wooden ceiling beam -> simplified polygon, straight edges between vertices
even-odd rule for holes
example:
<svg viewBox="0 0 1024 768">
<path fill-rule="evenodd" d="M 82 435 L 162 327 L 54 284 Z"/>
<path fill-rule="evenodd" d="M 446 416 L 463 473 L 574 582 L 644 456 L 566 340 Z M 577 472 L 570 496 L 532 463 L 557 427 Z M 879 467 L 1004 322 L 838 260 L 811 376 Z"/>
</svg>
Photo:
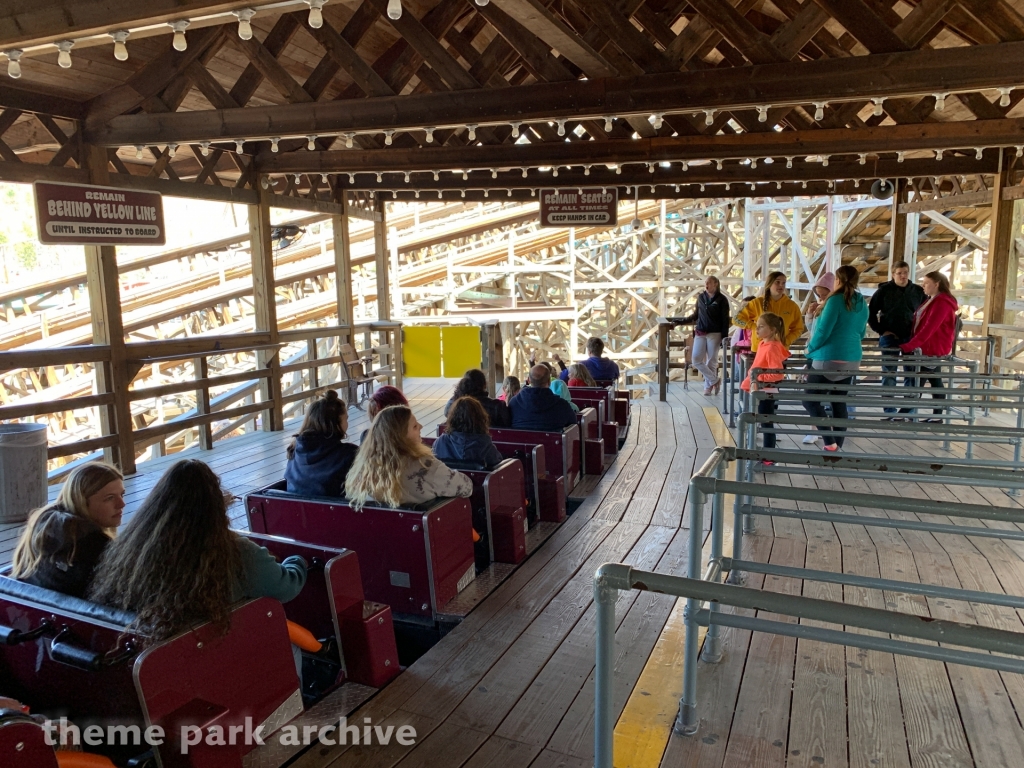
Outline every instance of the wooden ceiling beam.
<svg viewBox="0 0 1024 768">
<path fill-rule="evenodd" d="M 705 136 L 663 137 L 651 139 L 539 143 L 527 145 L 490 145 L 455 148 L 448 147 L 373 151 L 297 152 L 286 154 L 261 153 L 257 159 L 260 172 L 312 173 L 429 170 L 451 168 L 493 168 L 530 166 L 644 163 L 721 158 L 831 156 L 906 151 L 1024 145 L 1024 119 L 1004 119 L 892 126 Z M 941 172 L 943 161 L 936 161 L 935 168 Z"/>
<path fill-rule="evenodd" d="M 280 56 L 298 29 L 299 23 L 293 14 L 284 14 L 278 18 L 263 42 L 263 46 L 274 57 Z M 264 80 L 264 74 L 253 63 L 249 63 L 230 91 L 230 96 L 243 107 L 248 103 Z"/>
<path fill-rule="evenodd" d="M 22 111 L 49 114 L 53 116 L 71 119 L 80 119 L 84 117 L 86 112 L 86 104 L 61 97 L 48 95 L 35 90 L 28 90 L 12 86 L 6 83 L 0 82 L 0 108 L 17 109 Z"/>
<path fill-rule="evenodd" d="M 580 11 L 584 12 L 601 31 L 634 63 L 644 72 L 650 73 L 679 71 L 679 67 L 675 65 L 652 43 L 650 38 L 634 26 L 628 17 L 619 11 L 615 4 L 609 0 L 570 0 Z"/>
<path fill-rule="evenodd" d="M 900 52 L 908 49 L 908 45 L 862 0 L 813 0 L 825 10 L 870 52 L 878 54 Z"/>
<path fill-rule="evenodd" d="M 1024 84 L 1024 42 L 992 45 L 816 61 L 610 79 L 538 84 L 505 88 L 239 109 L 157 115 L 127 115 L 87 125 L 87 141 L 112 146 L 279 136 L 326 135 L 388 126 L 398 130 L 426 126 L 571 118 L 597 118 L 607 115 L 660 113 L 684 105 L 725 110 L 762 104 L 809 103 L 878 97 L 895 98 L 945 91 L 966 91 Z"/>
<path fill-rule="evenodd" d="M 477 13 L 487 20 L 497 32 L 521 57 L 525 66 L 539 79 L 550 82 L 558 82 L 576 80 L 575 76 L 557 59 L 552 55 L 549 47 L 529 30 L 494 4 L 490 4 L 476 8 Z"/>
<path fill-rule="evenodd" d="M 1024 40 L 1024 19 L 1017 11 L 1010 7 L 1002 0 L 961 0 L 960 4 L 965 10 L 1004 42 Z"/>
<path fill-rule="evenodd" d="M 190 43 L 186 51 L 179 52 L 168 46 L 168 50 L 155 58 L 141 68 L 124 83 L 98 96 L 89 102 L 86 121 L 100 126 L 110 119 L 140 106 L 147 98 L 155 96 L 181 76 L 191 63 L 201 58 L 210 46 L 224 39 L 224 27 L 211 27 L 199 30 L 191 35 Z"/>
<path fill-rule="evenodd" d="M 541 0 L 494 0 L 495 4 L 544 42 L 552 49 L 557 50 L 567 59 L 575 64 L 590 78 L 613 77 L 619 73 L 596 50 L 585 42 L 569 27 L 549 10 Z"/>
<path fill-rule="evenodd" d="M 525 189 L 545 187 L 640 187 L 681 184 L 771 184 L 770 188 L 760 185 L 762 195 L 777 194 L 775 182 L 846 180 L 861 179 L 859 194 L 867 194 L 870 185 L 865 180 L 934 176 L 936 161 L 929 159 L 909 159 L 900 164 L 895 158 L 876 159 L 864 166 L 855 161 L 836 161 L 827 166 L 813 162 L 800 162 L 788 170 L 783 162 L 770 165 L 759 164 L 755 167 L 731 162 L 720 171 L 713 165 L 691 167 L 685 172 L 677 164 L 670 168 L 657 168 L 652 175 L 645 166 L 626 166 L 620 175 L 601 166 L 594 166 L 588 176 L 581 167 L 561 168 L 558 178 L 532 169 L 525 180 L 518 169 L 501 171 L 495 179 L 490 173 L 471 173 L 465 181 L 460 173 L 443 173 L 437 182 L 429 173 L 413 174 L 408 184 L 397 174 L 385 175 L 381 183 L 368 173 L 357 177 L 355 184 L 351 184 L 346 176 L 341 176 L 337 182 L 343 190 L 392 190 Z M 998 168 L 997 152 L 991 152 L 979 162 L 972 156 L 945 159 L 941 162 L 943 174 L 968 175 L 995 172 Z M 320 174 L 309 174 L 318 179 Z"/>
<path fill-rule="evenodd" d="M 325 50 L 351 77 L 367 96 L 385 96 L 394 95 L 395 91 L 377 73 L 337 31 L 325 19 L 320 29 L 310 27 L 306 18 L 303 26 Z"/>
<path fill-rule="evenodd" d="M 766 34 L 761 32 L 737 10 L 727 3 L 722 3 L 718 0 L 690 0 L 690 5 L 722 35 L 747 57 L 754 64 L 765 64 L 789 61 L 774 45 Z"/>
<path fill-rule="evenodd" d="M 940 23 L 948 11 L 956 5 L 956 0 L 922 0 L 893 30 L 895 34 L 911 48 L 918 48 L 924 41 L 926 36 L 936 25 Z"/>
<path fill-rule="evenodd" d="M 302 87 L 288 71 L 278 60 L 276 56 L 254 37 L 248 40 L 244 40 L 233 34 L 227 37 L 234 46 L 244 54 L 255 68 L 291 103 L 309 103 L 314 101 L 313 97 L 307 92 Z"/>
</svg>

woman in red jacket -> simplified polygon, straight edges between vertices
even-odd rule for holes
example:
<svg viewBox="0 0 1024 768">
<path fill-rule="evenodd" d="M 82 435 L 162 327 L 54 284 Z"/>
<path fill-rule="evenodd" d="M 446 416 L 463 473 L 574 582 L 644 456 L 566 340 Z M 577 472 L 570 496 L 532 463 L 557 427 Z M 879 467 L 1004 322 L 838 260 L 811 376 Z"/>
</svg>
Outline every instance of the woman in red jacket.
<svg viewBox="0 0 1024 768">
<path fill-rule="evenodd" d="M 929 357 L 943 357 L 951 354 L 955 339 L 958 304 L 951 292 L 948 278 L 937 270 L 926 274 L 922 279 L 922 286 L 926 295 L 926 301 L 916 310 L 912 337 L 905 343 L 900 345 L 903 352 L 909 354 L 917 353 Z M 922 366 L 918 368 L 919 373 L 926 375 L 918 377 L 917 385 L 922 387 L 926 381 L 933 390 L 943 388 L 942 378 L 934 375 L 939 371 L 938 366 Z M 945 395 L 933 391 L 932 399 L 945 399 Z M 923 420 L 932 423 L 942 423 L 941 418 Z M 933 414 L 942 414 L 943 408 L 934 408 Z M 911 412 L 909 408 L 902 408 L 901 413 Z"/>
</svg>

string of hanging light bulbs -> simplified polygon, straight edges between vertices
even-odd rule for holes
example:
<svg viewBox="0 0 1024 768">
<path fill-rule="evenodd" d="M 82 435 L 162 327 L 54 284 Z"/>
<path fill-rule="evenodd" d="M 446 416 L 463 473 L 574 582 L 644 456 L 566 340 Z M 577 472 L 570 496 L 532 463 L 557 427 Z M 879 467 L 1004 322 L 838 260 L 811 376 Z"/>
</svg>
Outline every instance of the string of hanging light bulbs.
<svg viewBox="0 0 1024 768">
<path fill-rule="evenodd" d="M 243 40 L 250 40 L 253 36 L 252 21 L 258 12 L 277 11 L 296 5 L 299 1 L 309 7 L 308 23 L 311 28 L 318 29 L 323 26 L 322 10 L 329 0 L 283 0 L 279 2 L 262 5 L 258 8 L 247 7 L 226 12 L 201 16 L 194 19 L 178 19 L 159 25 L 147 25 L 134 30 L 124 29 L 109 32 L 102 36 L 111 38 L 114 44 L 113 53 L 116 61 L 127 61 L 129 57 L 127 41 L 133 32 L 150 31 L 170 27 L 173 34 L 172 46 L 176 51 L 185 52 L 189 46 L 185 32 L 194 21 L 207 21 L 225 17 L 234 17 L 238 23 L 238 36 Z M 27 50 L 23 48 L 13 48 L 2 52 L 8 60 L 7 74 L 16 80 L 22 76 L 22 59 Z M 71 49 L 82 40 L 76 39 L 57 40 L 52 46 L 58 51 L 58 65 L 67 70 L 72 67 Z M 83 40 L 96 41 L 98 36 L 91 36 Z M 36 47 L 45 51 L 51 44 Z"/>
</svg>

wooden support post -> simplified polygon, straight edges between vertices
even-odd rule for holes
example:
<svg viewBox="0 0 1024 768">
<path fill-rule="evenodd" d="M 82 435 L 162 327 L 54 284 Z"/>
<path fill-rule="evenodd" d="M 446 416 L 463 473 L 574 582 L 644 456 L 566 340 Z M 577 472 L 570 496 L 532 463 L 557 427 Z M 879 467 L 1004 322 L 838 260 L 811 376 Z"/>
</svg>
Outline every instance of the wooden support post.
<svg viewBox="0 0 1024 768">
<path fill-rule="evenodd" d="M 403 385 L 404 366 L 403 349 L 403 330 L 400 326 L 399 328 L 392 329 L 390 336 L 392 351 L 390 365 L 394 372 L 394 384 L 397 388 L 402 389 Z"/>
<path fill-rule="evenodd" d="M 112 406 L 100 409 L 100 423 L 103 436 L 116 434 L 119 440 L 113 449 L 105 449 L 105 458 L 119 465 L 125 476 L 136 473 L 135 452 L 130 405 L 127 396 L 132 377 L 128 370 L 121 306 L 116 247 L 91 245 L 84 249 L 94 344 L 111 346 L 110 364 L 95 366 L 97 394 L 114 393 L 115 401 Z M 82 148 L 91 183 L 99 185 L 110 185 L 107 149 L 88 145 Z"/>
<path fill-rule="evenodd" d="M 352 325 L 354 321 L 353 306 L 353 293 L 351 259 L 351 249 L 349 229 L 348 202 L 347 195 L 343 195 L 341 201 L 342 213 L 332 218 L 336 280 L 338 322 L 340 326 Z M 351 334 L 346 341 L 351 342 Z"/>
<path fill-rule="evenodd" d="M 269 196 L 267 192 L 260 190 L 260 203 L 248 206 L 254 298 L 255 331 L 268 333 L 270 343 L 275 344 L 279 342 L 279 332 L 277 323 L 273 247 L 271 233 Z M 259 368 L 271 370 L 271 376 L 261 380 L 261 393 L 263 401 L 270 404 L 267 417 L 262 420 L 263 431 L 275 431 L 283 429 L 283 409 L 279 349 L 257 350 L 257 363 Z"/>
<path fill-rule="evenodd" d="M 1012 183 L 1010 176 L 1010 158 L 1005 150 L 1001 156 L 999 172 L 995 175 L 993 184 L 984 314 L 983 318 L 982 335 L 988 335 L 990 324 L 1002 324 L 1006 322 L 1006 308 L 1008 295 L 1012 298 L 1015 291 L 1016 273 L 1010 274 L 1011 255 L 1015 252 L 1014 236 L 1015 200 L 1003 200 L 1003 189 Z M 1002 356 L 1002 337 L 996 337 L 995 354 L 997 358 Z"/>
<path fill-rule="evenodd" d="M 891 231 L 887 279 L 892 281 L 893 263 L 906 259 L 907 227 L 907 213 L 899 213 L 899 206 L 907 201 L 907 179 L 897 179 L 895 184 L 896 188 L 892 198 Z"/>
<path fill-rule="evenodd" d="M 387 227 L 385 207 L 384 202 L 378 197 L 374 206 L 374 245 L 377 295 L 377 316 L 379 320 L 390 320 L 392 311 L 389 284 L 389 251 L 387 241 Z"/>
<path fill-rule="evenodd" d="M 199 385 L 196 390 L 196 411 L 199 416 L 210 414 L 211 410 L 209 388 Z M 212 426 L 209 422 L 198 426 L 200 450 L 209 450 L 213 448 Z M 206 356 L 197 356 L 193 361 L 195 380 L 203 380 L 209 378 L 208 360 Z"/>
</svg>

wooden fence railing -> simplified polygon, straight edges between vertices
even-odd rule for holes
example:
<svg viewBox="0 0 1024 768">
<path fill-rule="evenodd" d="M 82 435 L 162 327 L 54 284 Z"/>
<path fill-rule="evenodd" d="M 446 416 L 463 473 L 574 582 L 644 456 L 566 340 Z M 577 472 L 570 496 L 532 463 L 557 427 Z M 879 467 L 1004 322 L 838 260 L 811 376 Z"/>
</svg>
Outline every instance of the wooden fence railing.
<svg viewBox="0 0 1024 768">
<path fill-rule="evenodd" d="M 99 436 L 48 446 L 48 459 L 76 456 L 81 460 L 96 457 L 101 450 L 104 456 L 133 471 L 136 457 L 154 445 L 160 456 L 169 437 L 195 431 L 201 449 L 210 450 L 217 440 L 258 419 L 263 429 L 283 428 L 284 420 L 325 387 L 346 388 L 350 375 L 342 354 L 342 345 L 352 344 L 359 358 L 369 360 L 375 374 L 401 387 L 401 323 L 381 321 L 348 326 L 315 327 L 282 331 L 273 343 L 267 333 L 199 337 L 127 344 L 130 377 L 134 379 L 144 369 L 167 364 L 191 364 L 193 377 L 165 384 L 133 387 L 126 393 L 96 392 L 88 395 L 18 402 L 0 408 L 0 421 L 31 420 L 94 408 L 107 408 Z M 87 364 L 96 367 L 110 365 L 110 348 L 96 345 L 0 353 L 0 372 L 15 369 Z M 196 407 L 168 420 L 145 423 L 145 402 L 194 393 Z M 253 368 L 217 375 L 211 373 L 210 359 L 227 355 L 252 356 Z M 117 397 L 125 397 L 136 406 L 131 424 L 116 424 L 113 406 Z M 126 429 L 132 434 L 133 457 L 117 456 L 119 434 Z M 52 470 L 50 480 L 57 479 L 69 471 L 74 462 Z M 216 395 L 212 391 L 238 385 Z"/>
</svg>

